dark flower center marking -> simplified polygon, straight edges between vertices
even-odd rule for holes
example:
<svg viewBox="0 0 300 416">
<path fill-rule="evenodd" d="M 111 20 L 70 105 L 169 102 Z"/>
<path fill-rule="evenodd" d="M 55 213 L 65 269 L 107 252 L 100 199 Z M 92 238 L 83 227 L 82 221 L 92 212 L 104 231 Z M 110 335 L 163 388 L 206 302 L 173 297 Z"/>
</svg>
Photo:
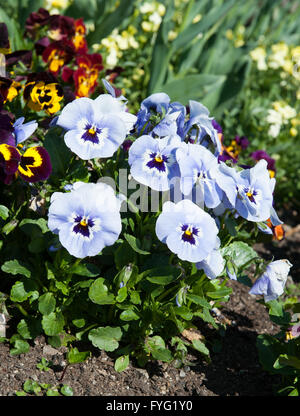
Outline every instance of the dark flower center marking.
<svg viewBox="0 0 300 416">
<path fill-rule="evenodd" d="M 76 223 L 73 228 L 73 230 L 76 234 L 80 233 L 83 236 L 89 238 L 90 236 L 90 227 L 92 227 L 95 225 L 94 224 L 93 220 L 89 219 L 86 218 L 81 216 L 77 216 L 74 220 L 75 224 Z"/>
<path fill-rule="evenodd" d="M 89 141 L 98 145 L 99 141 L 98 135 L 101 134 L 102 130 L 102 129 L 92 125 L 88 124 L 85 128 L 85 131 L 81 137 L 84 141 Z"/>
<path fill-rule="evenodd" d="M 198 236 L 198 234 L 199 230 L 195 227 L 190 226 L 186 224 L 182 226 L 181 229 L 183 231 L 181 239 L 185 242 L 187 242 L 193 245 L 197 244 L 194 236 Z"/>
<path fill-rule="evenodd" d="M 154 152 L 150 154 L 150 156 L 151 160 L 146 164 L 146 166 L 152 169 L 152 168 L 156 168 L 159 172 L 164 172 L 166 171 L 166 167 L 165 164 L 168 163 L 168 157 L 164 155 L 163 155 Z"/>
<path fill-rule="evenodd" d="M 256 204 L 255 198 L 253 198 L 257 195 L 257 191 L 253 190 L 255 189 L 247 188 L 247 186 L 244 190 L 246 195 L 249 199 L 252 202 Z"/>
</svg>

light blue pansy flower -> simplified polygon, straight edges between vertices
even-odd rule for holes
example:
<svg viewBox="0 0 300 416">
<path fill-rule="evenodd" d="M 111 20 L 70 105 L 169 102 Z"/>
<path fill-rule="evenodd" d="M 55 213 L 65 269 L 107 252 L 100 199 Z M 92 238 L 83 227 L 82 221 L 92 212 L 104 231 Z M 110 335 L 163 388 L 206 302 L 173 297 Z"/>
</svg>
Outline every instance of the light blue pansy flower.
<svg viewBox="0 0 300 416">
<path fill-rule="evenodd" d="M 102 94 L 94 100 L 84 97 L 79 98 L 66 105 L 55 123 L 67 130 L 64 138 L 66 145 L 77 155 L 82 159 L 86 160 L 94 158 L 111 157 L 125 139 L 127 133 L 130 131 L 136 120 L 137 117 L 127 112 L 125 104 L 108 94 Z"/>
<path fill-rule="evenodd" d="M 170 102 L 170 97 L 165 93 L 155 93 L 152 94 L 141 102 L 140 110 L 138 112 L 137 117 L 137 121 L 136 126 L 138 134 L 140 134 L 141 130 L 145 133 L 149 133 L 151 129 L 151 125 L 145 127 L 149 120 L 151 115 L 157 113 L 162 114 L 167 112 Z"/>
<path fill-rule="evenodd" d="M 189 134 L 190 138 L 194 143 L 201 144 L 206 147 L 210 146 L 209 145 L 209 141 L 212 143 L 215 150 L 215 154 L 218 155 L 221 153 L 221 143 L 218 136 L 218 131 L 214 127 L 213 122 L 213 117 L 209 117 L 209 110 L 202 104 L 196 101 L 190 100 L 189 103 L 190 114 L 189 119 L 186 123 L 184 133 L 185 135 Z"/>
<path fill-rule="evenodd" d="M 233 209 L 235 209 L 240 216 L 250 221 L 258 222 L 265 221 L 270 217 L 273 199 L 273 192 L 275 184 L 275 179 L 270 177 L 267 168 L 267 163 L 265 160 L 261 160 L 252 168 L 239 171 L 226 165 L 224 162 L 221 162 L 219 168 L 221 175 L 217 177 L 217 183 L 224 192 Z"/>
<path fill-rule="evenodd" d="M 164 203 L 162 212 L 158 218 L 156 224 L 156 234 L 160 241 L 166 244 L 171 251 L 176 254 L 182 260 L 197 263 L 207 258 L 215 248 L 217 244 L 217 239 L 218 229 L 215 222 L 211 216 L 191 201 L 189 200 L 182 200 L 176 204 L 169 201 Z"/>
<path fill-rule="evenodd" d="M 138 138 L 130 147 L 128 161 L 131 168 L 130 173 L 134 179 L 144 185 L 148 186 L 157 191 L 165 191 L 171 188 L 174 184 L 172 180 L 180 176 L 179 168 L 175 156 L 176 149 L 181 145 L 181 140 L 179 136 L 165 137 L 160 139 L 156 139 L 148 135 L 145 135 Z"/>
<path fill-rule="evenodd" d="M 87 256 L 94 256 L 100 253 L 105 246 L 109 246 L 115 243 L 118 238 L 121 231 L 121 223 L 120 210 L 121 200 L 117 198 L 113 190 L 109 185 L 102 183 L 91 184 L 80 182 L 76 182 L 71 191 L 66 193 L 56 192 L 52 195 L 51 200 L 48 217 L 48 226 L 50 230 L 59 236 L 60 243 L 67 249 L 70 254 L 78 258 L 83 258 Z"/>
<path fill-rule="evenodd" d="M 195 195 L 197 195 L 197 189 L 200 188 L 199 195 L 203 197 L 205 205 L 209 208 L 214 208 L 221 204 L 223 192 L 218 185 L 216 181 L 216 178 L 219 173 L 219 167 L 217 159 L 208 149 L 200 145 L 182 143 L 182 145 L 176 152 L 176 158 L 180 167 L 181 179 L 180 178 L 181 185 L 181 190 L 184 195 L 189 195 L 194 187 L 196 190 Z"/>
<path fill-rule="evenodd" d="M 260 278 L 258 278 L 254 284 L 249 292 L 250 294 L 259 295 L 259 294 L 264 295 L 265 302 L 268 302 L 277 298 L 284 292 L 284 289 L 289 272 L 292 265 L 286 258 L 281 260 L 273 261 L 267 267 L 265 271 Z"/>
<path fill-rule="evenodd" d="M 21 117 L 17 119 L 13 125 L 16 144 L 17 145 L 23 142 L 34 133 L 38 126 L 38 123 L 35 121 L 30 121 L 26 123 L 24 123 L 25 117 Z"/>
<path fill-rule="evenodd" d="M 221 275 L 224 269 L 225 265 L 225 261 L 223 257 L 219 248 L 220 246 L 220 240 L 217 236 L 217 242 L 216 246 L 206 258 L 200 262 L 196 263 L 196 265 L 197 269 L 202 270 L 204 271 L 208 278 L 213 279 L 214 279 Z"/>
</svg>

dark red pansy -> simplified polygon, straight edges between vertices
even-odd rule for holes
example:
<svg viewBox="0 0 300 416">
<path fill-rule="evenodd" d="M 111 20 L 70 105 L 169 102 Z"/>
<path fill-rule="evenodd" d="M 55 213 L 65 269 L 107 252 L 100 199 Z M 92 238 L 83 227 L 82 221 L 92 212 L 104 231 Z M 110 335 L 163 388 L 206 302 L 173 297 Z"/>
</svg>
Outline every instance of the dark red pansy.
<svg viewBox="0 0 300 416">
<path fill-rule="evenodd" d="M 35 37 L 38 30 L 48 24 L 49 24 L 50 14 L 47 10 L 43 8 L 39 8 L 37 12 L 32 12 L 26 20 L 25 25 L 25 36 L 29 35 L 30 39 Z"/>
</svg>

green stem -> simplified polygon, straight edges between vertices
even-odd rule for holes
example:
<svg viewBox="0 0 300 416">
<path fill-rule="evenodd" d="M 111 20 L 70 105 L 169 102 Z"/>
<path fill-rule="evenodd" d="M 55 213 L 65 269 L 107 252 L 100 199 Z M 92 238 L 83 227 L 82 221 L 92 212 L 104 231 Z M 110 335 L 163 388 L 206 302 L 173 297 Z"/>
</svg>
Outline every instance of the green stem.
<svg viewBox="0 0 300 416">
<path fill-rule="evenodd" d="M 15 304 L 15 305 L 19 310 L 25 317 L 29 317 L 29 315 L 25 309 L 20 305 L 19 304 Z"/>
</svg>

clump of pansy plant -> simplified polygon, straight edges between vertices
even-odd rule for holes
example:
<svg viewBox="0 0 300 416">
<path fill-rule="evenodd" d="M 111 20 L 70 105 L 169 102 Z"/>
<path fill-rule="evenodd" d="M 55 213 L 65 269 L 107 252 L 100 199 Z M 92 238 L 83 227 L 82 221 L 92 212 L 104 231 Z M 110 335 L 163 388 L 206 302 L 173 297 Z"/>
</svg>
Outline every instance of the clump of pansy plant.
<svg viewBox="0 0 300 416">
<path fill-rule="evenodd" d="M 259 234 L 270 230 L 269 221 L 275 226 L 282 224 L 274 208 L 273 194 L 276 179 L 270 176 L 267 161 L 262 158 L 249 167 L 222 158 L 224 148 L 221 128 L 204 105 L 191 99 L 187 106 L 173 101 L 163 92 L 153 94 L 143 100 L 136 115 L 130 112 L 127 99 L 103 79 L 104 92 L 92 98 L 76 92 L 77 98 L 65 103 L 60 98 L 60 85 L 54 81 L 55 74 L 47 72 L 33 75 L 26 82 L 24 97 L 31 110 L 40 109 L 55 117 L 47 127 L 47 145 L 51 151 L 52 175 L 48 151 L 31 136 L 39 129 L 39 121 L 4 113 L 0 118 L 3 140 L 0 145 L 0 166 L 6 192 L 18 185 L 9 178 L 20 176 L 35 189 L 35 198 L 43 198 L 44 214 L 32 209 L 32 201 L 21 211 L 13 211 L 14 221 L 25 210 L 25 218 L 10 231 L 10 239 L 24 237 L 29 248 L 14 251 L 17 256 L 13 259 L 8 245 L 3 248 L 2 272 L 22 275 L 10 288 L 9 302 L 20 305 L 25 314 L 16 338 L 26 343 L 25 325 L 31 325 L 28 316 L 35 315 L 41 324 L 35 331 L 45 334 L 54 346 L 67 345 L 75 339 L 89 341 L 97 348 L 116 353 L 115 368 L 119 371 L 126 368 L 130 357 L 135 357 L 142 366 L 151 358 L 183 365 L 189 348 L 200 351 L 209 362 L 210 352 L 199 336 L 184 340 L 181 335 L 195 327 L 195 318 L 219 328 L 213 311 L 229 298 L 232 289 L 226 286 L 228 280 L 233 279 L 252 288 L 250 293 L 264 297 L 266 302 L 273 301 L 283 294 L 290 264 L 286 259 L 265 264 L 252 247 Z M 94 66 L 101 65 L 101 61 L 86 55 L 75 58 L 82 74 Z M 68 20 L 54 18 L 52 30 L 68 38 Z M 27 29 L 34 36 L 34 22 L 51 22 L 48 15 L 40 10 L 39 14 L 31 16 Z M 237 158 L 246 141 L 237 137 L 226 153 Z M 245 278 L 245 270 L 252 265 L 257 266 L 253 279 Z M 71 347 L 70 357 L 76 361 L 79 351 Z"/>
<path fill-rule="evenodd" d="M 101 54 L 97 53 L 90 53 L 88 44 L 86 38 L 87 31 L 83 18 L 75 19 L 71 17 L 58 14 L 51 14 L 46 10 L 41 7 L 38 11 L 30 14 L 26 21 L 26 26 L 25 35 L 34 41 L 36 54 L 41 58 L 41 64 L 44 68 L 44 71 L 49 72 L 60 80 L 64 86 L 71 86 L 75 97 L 88 97 L 92 95 L 97 87 L 101 88 L 99 81 L 103 75 L 107 75 L 112 82 L 112 78 L 108 72 L 114 71 L 116 77 L 118 73 L 118 69 L 105 72 L 105 63 L 103 63 Z"/>
</svg>

